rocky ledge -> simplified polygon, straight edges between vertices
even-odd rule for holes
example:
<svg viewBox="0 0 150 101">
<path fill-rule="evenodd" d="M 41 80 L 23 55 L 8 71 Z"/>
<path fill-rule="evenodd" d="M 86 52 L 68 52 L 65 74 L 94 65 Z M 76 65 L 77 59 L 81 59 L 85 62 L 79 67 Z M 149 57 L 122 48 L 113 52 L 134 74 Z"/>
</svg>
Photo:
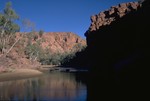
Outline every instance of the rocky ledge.
<svg viewBox="0 0 150 101">
<path fill-rule="evenodd" d="M 109 25 L 114 21 L 121 18 L 125 15 L 131 12 L 137 11 L 141 6 L 141 4 L 137 2 L 131 2 L 127 3 L 123 3 L 116 6 L 112 6 L 110 9 L 99 13 L 99 14 L 91 16 L 91 24 L 86 34 L 87 34 L 92 31 L 98 30 L 99 29 L 103 26 Z"/>
</svg>

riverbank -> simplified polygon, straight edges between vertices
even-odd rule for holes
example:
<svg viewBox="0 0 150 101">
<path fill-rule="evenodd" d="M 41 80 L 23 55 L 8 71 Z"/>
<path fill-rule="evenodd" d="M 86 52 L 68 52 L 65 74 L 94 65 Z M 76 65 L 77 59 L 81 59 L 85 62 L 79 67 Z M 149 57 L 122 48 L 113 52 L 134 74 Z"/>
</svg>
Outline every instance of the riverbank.
<svg viewBox="0 0 150 101">
<path fill-rule="evenodd" d="M 79 68 L 75 67 L 77 68 L 68 67 L 64 67 L 60 66 L 61 67 L 54 65 L 43 65 L 40 67 L 35 69 L 31 68 L 17 69 L 19 68 L 14 69 L 10 69 L 4 72 L 0 72 L 0 82 L 5 81 L 13 80 L 24 79 L 36 76 L 41 76 L 39 75 L 46 74 L 52 72 L 71 72 L 69 73 L 78 72 L 86 72 L 89 70 L 84 68 Z"/>
<path fill-rule="evenodd" d="M 33 69 L 15 69 L 11 72 L 4 73 L 0 73 L 0 82 L 5 81 L 13 80 L 22 79 L 29 78 L 35 76 L 39 76 L 43 74 L 44 73 L 39 70 Z"/>
</svg>

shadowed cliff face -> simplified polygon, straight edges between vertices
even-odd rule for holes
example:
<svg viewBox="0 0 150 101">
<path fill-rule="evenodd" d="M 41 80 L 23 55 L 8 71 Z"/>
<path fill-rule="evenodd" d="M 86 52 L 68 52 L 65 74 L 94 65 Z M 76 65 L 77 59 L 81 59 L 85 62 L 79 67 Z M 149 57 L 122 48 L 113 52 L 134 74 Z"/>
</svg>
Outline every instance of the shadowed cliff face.
<svg viewBox="0 0 150 101">
<path fill-rule="evenodd" d="M 147 89 L 148 85 L 149 73 L 150 42 L 149 37 L 148 37 L 150 32 L 149 28 L 150 24 L 150 2 L 149 0 L 145 0 L 142 4 L 137 3 L 133 3 L 121 4 L 119 6 L 113 7 L 109 10 L 101 13 L 97 15 L 91 17 L 92 21 L 91 24 L 92 23 L 89 29 L 85 34 L 87 39 L 87 44 L 88 54 L 90 62 L 91 68 L 91 81 L 89 82 L 94 82 L 89 84 L 89 100 L 91 96 L 93 98 L 95 97 L 93 96 L 98 97 L 95 92 L 93 91 L 98 89 L 98 88 L 102 90 L 103 94 L 114 95 L 116 96 L 118 94 L 124 96 L 129 95 L 133 93 L 138 95 L 141 94 L 141 90 Z M 114 90 L 117 90 L 119 93 L 112 94 Z M 97 79 L 99 79 L 100 83 L 97 82 Z M 96 86 L 97 84 L 97 87 L 93 87 L 91 86 Z M 103 21 L 98 21 L 101 19 Z M 94 78 L 97 78 L 95 81 Z M 127 91 L 125 95 L 124 93 Z M 110 19 L 113 18 L 113 20 Z"/>
</svg>

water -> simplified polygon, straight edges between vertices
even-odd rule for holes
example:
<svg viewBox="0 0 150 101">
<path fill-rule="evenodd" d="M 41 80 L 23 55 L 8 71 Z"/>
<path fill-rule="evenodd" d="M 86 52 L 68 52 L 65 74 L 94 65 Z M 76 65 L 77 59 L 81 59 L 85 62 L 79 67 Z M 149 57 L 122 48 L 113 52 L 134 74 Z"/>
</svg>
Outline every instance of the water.
<svg viewBox="0 0 150 101">
<path fill-rule="evenodd" d="M 87 88 L 85 84 L 81 81 L 78 73 L 78 78 L 75 74 L 71 73 L 69 73 L 55 72 L 53 73 L 45 74 L 41 76 L 27 79 L 17 80 L 10 81 L 0 82 L 0 101 L 22 101 L 86 101 L 87 92 Z"/>
</svg>

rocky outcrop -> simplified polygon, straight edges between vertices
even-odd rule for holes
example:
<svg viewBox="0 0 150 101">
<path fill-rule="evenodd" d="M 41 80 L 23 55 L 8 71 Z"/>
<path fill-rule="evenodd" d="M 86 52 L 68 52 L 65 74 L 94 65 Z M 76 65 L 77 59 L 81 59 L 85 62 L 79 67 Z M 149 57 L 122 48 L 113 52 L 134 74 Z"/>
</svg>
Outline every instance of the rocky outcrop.
<svg viewBox="0 0 150 101">
<path fill-rule="evenodd" d="M 112 6 L 110 9 L 103 12 L 100 12 L 99 14 L 91 16 L 91 24 L 86 34 L 90 33 L 88 32 L 94 31 L 99 29 L 103 26 L 109 25 L 110 24 L 114 21 L 121 18 L 125 15 L 131 12 L 133 12 L 140 8 L 141 4 L 140 4 L 137 2 L 131 2 L 127 3 L 124 3 L 120 4 L 117 6 Z"/>
<path fill-rule="evenodd" d="M 36 44 L 40 45 L 42 49 L 49 51 L 53 53 L 59 53 L 57 52 L 61 53 L 73 51 L 79 51 L 82 46 L 86 46 L 86 41 L 87 40 L 83 39 L 76 34 L 75 34 L 71 32 L 44 32 L 42 36 L 40 36 L 38 32 L 32 32 L 28 33 L 17 33 L 17 38 L 22 38 L 19 40 L 24 41 L 24 45 L 22 46 L 18 46 L 19 48 L 22 47 L 26 47 L 26 46 L 29 42 L 30 40 L 30 44 Z M 19 43 L 18 45 L 20 45 Z"/>
<path fill-rule="evenodd" d="M 75 47 L 79 45 L 84 46 L 86 45 L 86 41 L 75 34 L 70 32 L 49 32 L 51 33 L 46 33 L 42 35 L 44 36 L 40 37 L 44 40 L 41 44 L 42 47 L 44 48 L 48 48 L 51 52 L 55 52 L 55 53 L 59 52 L 61 53 L 73 51 L 79 51 L 77 50 L 81 47 Z"/>
<path fill-rule="evenodd" d="M 100 96 L 96 96 L 97 92 L 94 91 L 102 91 L 98 93 L 106 96 L 112 96 L 116 98 L 120 96 L 123 98 L 128 98 L 129 96 L 133 98 L 138 98 L 142 94 L 146 95 L 145 89 L 149 88 L 149 82 L 147 81 L 150 77 L 149 73 L 150 61 L 150 42 L 149 38 L 150 28 L 149 30 L 150 22 L 150 0 L 145 0 L 142 4 L 134 3 L 120 4 L 119 6 L 113 7 L 115 10 L 114 12 L 112 8 L 105 12 L 99 14 L 103 15 L 97 15 L 92 17 L 91 27 L 89 29 L 86 33 L 88 55 L 89 59 L 85 60 L 90 64 L 90 68 L 91 74 L 88 88 L 89 94 L 89 99 L 93 98 L 98 98 L 100 101 Z M 113 20 L 109 22 L 104 21 L 109 20 L 113 17 Z M 115 16 L 111 16 L 111 13 L 116 15 Z M 99 21 L 100 18 L 103 18 L 103 20 Z M 120 93 L 114 93 L 118 91 Z M 147 95 L 143 98 L 148 97 Z"/>
</svg>

